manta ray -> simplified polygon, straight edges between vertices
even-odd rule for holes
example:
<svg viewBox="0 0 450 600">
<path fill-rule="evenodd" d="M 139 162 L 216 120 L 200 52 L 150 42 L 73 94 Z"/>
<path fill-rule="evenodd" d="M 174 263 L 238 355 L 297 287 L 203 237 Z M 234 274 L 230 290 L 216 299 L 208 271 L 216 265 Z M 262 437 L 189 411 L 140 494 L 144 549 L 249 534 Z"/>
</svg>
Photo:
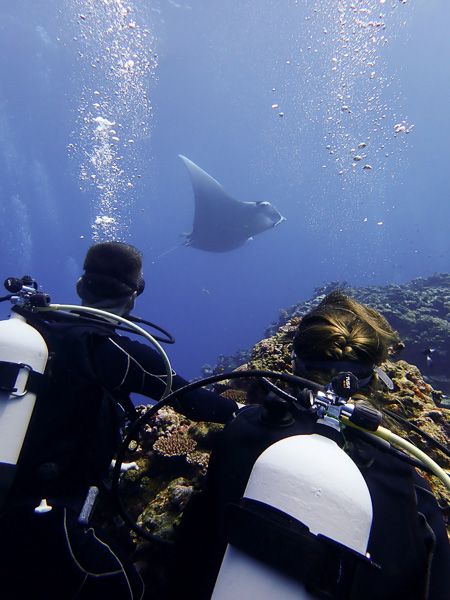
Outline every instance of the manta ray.
<svg viewBox="0 0 450 600">
<path fill-rule="evenodd" d="M 251 202 L 245 202 L 237 200 L 230 196 L 220 183 L 185 156 L 179 155 L 186 167 L 190 177 L 195 199 L 195 213 L 192 233 L 188 235 L 185 245 L 206 251 L 220 253 L 231 251 L 244 245 L 246 241 L 256 235 L 276 226 L 285 220 L 275 207 L 267 201 Z"/>
</svg>

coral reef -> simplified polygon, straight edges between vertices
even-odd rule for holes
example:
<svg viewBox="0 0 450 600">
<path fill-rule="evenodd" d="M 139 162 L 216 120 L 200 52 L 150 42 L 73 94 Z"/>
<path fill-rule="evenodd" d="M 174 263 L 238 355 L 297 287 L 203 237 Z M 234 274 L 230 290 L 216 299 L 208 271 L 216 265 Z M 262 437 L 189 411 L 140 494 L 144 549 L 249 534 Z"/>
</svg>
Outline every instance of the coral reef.
<svg viewBox="0 0 450 600">
<path fill-rule="evenodd" d="M 265 329 L 266 339 L 278 334 L 281 327 L 290 325 L 317 306 L 328 293 L 339 288 L 359 302 L 372 307 L 380 312 L 398 332 L 405 346 L 401 358 L 421 369 L 424 379 L 434 388 L 450 395 L 450 374 L 449 369 L 450 347 L 450 274 L 436 273 L 426 278 L 416 278 L 402 285 L 392 284 L 381 286 L 353 287 L 346 281 L 342 282 L 334 281 L 321 287 L 316 287 L 312 298 L 295 304 L 288 309 L 280 310 L 280 318 Z M 226 357 L 220 354 L 217 365 L 208 369 L 208 374 L 219 373 L 235 369 L 246 363 L 252 363 L 255 350 L 240 350 L 233 356 Z"/>
<path fill-rule="evenodd" d="M 228 357 L 222 354 L 219 357 L 215 366 L 208 364 L 203 365 L 201 370 L 204 377 L 206 377 L 234 370 L 249 359 L 251 349 L 241 349 L 236 352 L 236 354 Z"/>
<path fill-rule="evenodd" d="M 268 338 L 277 332 L 278 328 L 294 317 L 301 317 L 312 309 L 333 289 L 339 288 L 359 302 L 372 307 L 379 311 L 399 333 L 405 347 L 402 358 L 420 368 L 426 380 L 435 388 L 450 395 L 450 376 L 449 369 L 450 347 L 450 275 L 445 273 L 437 273 L 426 278 L 418 278 L 401 285 L 391 284 L 384 286 L 352 287 L 346 282 L 333 282 L 321 288 L 315 288 L 315 294 L 312 299 L 295 304 L 283 312 L 279 321 L 269 326 L 264 333 Z M 432 350 L 431 354 L 427 351 Z"/>
<path fill-rule="evenodd" d="M 166 487 L 156 494 L 152 502 L 148 504 L 138 518 L 137 523 L 152 533 L 164 539 L 169 539 L 173 538 L 173 531 L 178 526 L 182 512 L 191 496 L 194 492 L 194 487 L 188 479 L 180 477 L 169 482 Z"/>
<path fill-rule="evenodd" d="M 173 540 L 187 502 L 191 496 L 200 490 L 208 465 L 210 453 L 223 426 L 213 423 L 194 422 L 179 414 L 169 407 L 164 407 L 154 417 L 150 423 L 142 428 L 138 439 L 131 443 L 125 461 L 136 462 L 139 469 L 126 471 L 121 477 L 120 486 L 121 501 L 127 513 L 137 524 L 150 533 L 165 540 Z M 167 566 L 172 559 L 171 550 L 144 540 L 129 529 L 118 516 L 114 500 L 107 494 L 103 494 L 94 518 L 96 522 L 101 526 L 128 551 L 149 588 L 149 598 L 162 599 L 166 597 L 165 591 L 167 584 Z M 136 406 L 138 415 L 144 414 L 151 406 Z"/>
</svg>

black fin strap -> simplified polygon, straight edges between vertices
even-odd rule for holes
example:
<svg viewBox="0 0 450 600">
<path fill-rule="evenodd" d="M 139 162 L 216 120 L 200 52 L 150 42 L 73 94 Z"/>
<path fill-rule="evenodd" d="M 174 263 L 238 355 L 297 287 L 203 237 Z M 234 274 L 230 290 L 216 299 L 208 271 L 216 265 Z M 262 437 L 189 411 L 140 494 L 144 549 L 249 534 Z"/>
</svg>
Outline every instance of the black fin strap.
<svg viewBox="0 0 450 600">
<path fill-rule="evenodd" d="M 282 511 L 255 500 L 244 498 L 237 504 L 230 504 L 225 507 L 222 534 L 223 538 L 233 546 L 304 584 L 306 589 L 318 597 L 325 599 L 351 598 L 351 591 L 353 576 L 358 564 L 366 564 L 378 568 L 368 558 L 324 536 L 311 534 L 307 526 Z"/>
</svg>

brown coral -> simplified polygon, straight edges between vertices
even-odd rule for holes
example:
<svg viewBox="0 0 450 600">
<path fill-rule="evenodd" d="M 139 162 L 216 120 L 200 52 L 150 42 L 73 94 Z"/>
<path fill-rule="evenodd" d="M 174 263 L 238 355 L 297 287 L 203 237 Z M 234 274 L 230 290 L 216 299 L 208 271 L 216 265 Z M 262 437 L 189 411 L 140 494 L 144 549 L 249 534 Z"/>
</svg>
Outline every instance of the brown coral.
<svg viewBox="0 0 450 600">
<path fill-rule="evenodd" d="M 246 392 L 242 390 L 231 389 L 227 389 L 222 392 L 221 395 L 238 403 L 245 403 L 247 396 Z"/>
<path fill-rule="evenodd" d="M 194 450 L 198 442 L 190 438 L 174 433 L 174 434 L 164 437 L 159 438 L 153 445 L 153 449 L 160 454 L 167 457 L 174 456 L 182 456 L 188 454 Z"/>
<path fill-rule="evenodd" d="M 209 460 L 209 453 L 196 450 L 187 455 L 186 459 L 189 464 L 196 465 L 204 469 L 208 468 Z"/>
</svg>

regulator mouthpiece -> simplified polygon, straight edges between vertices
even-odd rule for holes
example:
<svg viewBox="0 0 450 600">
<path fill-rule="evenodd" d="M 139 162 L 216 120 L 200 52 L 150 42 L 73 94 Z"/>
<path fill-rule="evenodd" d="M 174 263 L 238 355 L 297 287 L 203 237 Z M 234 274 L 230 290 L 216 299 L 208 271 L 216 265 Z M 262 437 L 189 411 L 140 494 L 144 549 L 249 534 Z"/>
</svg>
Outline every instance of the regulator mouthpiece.
<svg viewBox="0 0 450 600">
<path fill-rule="evenodd" d="M 37 282 L 27 275 L 25 275 L 21 279 L 13 277 L 7 278 L 4 283 L 4 287 L 11 293 L 17 293 L 21 291 L 25 291 L 36 292 L 38 288 Z"/>
<path fill-rule="evenodd" d="M 4 286 L 12 295 L 3 299 L 8 299 L 13 303 L 28 308 L 33 308 L 37 307 L 42 308 L 49 306 L 51 299 L 49 295 L 42 292 L 38 292 L 38 283 L 26 274 L 21 279 L 12 277 L 5 279 Z"/>
<path fill-rule="evenodd" d="M 358 383 L 358 379 L 353 373 L 349 372 L 342 372 L 334 377 L 331 383 L 331 387 L 334 393 L 340 397 L 346 399 L 348 399 L 357 392 L 359 386 Z"/>
<path fill-rule="evenodd" d="M 8 292 L 13 293 L 13 294 L 19 292 L 22 288 L 23 284 L 22 280 L 18 278 L 10 277 L 5 280 L 4 285 L 4 286 Z"/>
</svg>

